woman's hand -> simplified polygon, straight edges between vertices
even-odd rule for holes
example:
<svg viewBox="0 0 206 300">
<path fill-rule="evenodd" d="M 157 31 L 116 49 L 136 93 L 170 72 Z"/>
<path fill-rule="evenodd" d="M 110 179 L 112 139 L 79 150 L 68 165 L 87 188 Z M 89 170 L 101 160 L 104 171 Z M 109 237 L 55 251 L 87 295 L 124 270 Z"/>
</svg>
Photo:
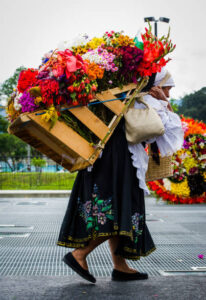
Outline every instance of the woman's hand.
<svg viewBox="0 0 206 300">
<path fill-rule="evenodd" d="M 162 88 L 158 86 L 155 86 L 151 88 L 149 92 L 150 95 L 158 100 L 159 100 L 167 101 L 168 103 L 168 107 L 167 105 L 168 110 L 172 111 L 173 113 L 173 110 L 171 105 L 167 99 L 167 98 Z"/>
<path fill-rule="evenodd" d="M 157 86 L 155 86 L 151 88 L 149 92 L 149 96 L 150 95 L 155 98 L 159 100 L 161 100 L 168 101 L 166 96 L 164 92 L 161 87 Z"/>
</svg>

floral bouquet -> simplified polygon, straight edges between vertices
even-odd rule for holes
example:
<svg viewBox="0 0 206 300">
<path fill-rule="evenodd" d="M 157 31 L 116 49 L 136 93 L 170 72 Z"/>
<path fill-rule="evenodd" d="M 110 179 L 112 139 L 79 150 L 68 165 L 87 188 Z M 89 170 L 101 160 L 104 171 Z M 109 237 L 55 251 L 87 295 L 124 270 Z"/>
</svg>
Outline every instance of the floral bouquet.
<svg viewBox="0 0 206 300">
<path fill-rule="evenodd" d="M 204 123 L 196 121 L 194 119 L 182 117 L 182 125 L 184 132 L 184 143 L 182 149 L 178 150 L 172 157 L 173 171 L 173 176 L 169 178 L 164 179 L 149 183 L 150 188 L 155 191 L 157 195 L 161 196 L 162 198 L 171 202 L 180 203 L 197 203 L 205 201 L 206 191 L 206 126 Z"/>
<path fill-rule="evenodd" d="M 28 113 L 44 109 L 42 118 L 45 122 L 49 122 L 52 128 L 58 119 L 63 121 L 71 126 L 71 116 L 61 108 L 86 105 L 95 97 L 95 93 L 112 88 L 121 86 L 131 83 L 138 83 L 143 77 L 152 75 L 153 73 L 160 72 L 162 67 L 165 66 L 169 59 L 165 60 L 164 56 L 173 51 L 175 47 L 169 39 L 169 34 L 158 39 L 151 33 L 151 25 L 142 36 L 142 42 L 138 41 L 137 37 L 131 38 L 122 32 L 107 32 L 100 38 L 96 38 L 90 39 L 86 34 L 79 36 L 76 40 L 71 43 L 67 42 L 62 42 L 58 48 L 45 54 L 38 69 L 30 68 L 21 71 L 18 81 L 17 87 L 9 99 L 7 109 L 8 119 L 12 122 L 22 113 Z"/>
</svg>

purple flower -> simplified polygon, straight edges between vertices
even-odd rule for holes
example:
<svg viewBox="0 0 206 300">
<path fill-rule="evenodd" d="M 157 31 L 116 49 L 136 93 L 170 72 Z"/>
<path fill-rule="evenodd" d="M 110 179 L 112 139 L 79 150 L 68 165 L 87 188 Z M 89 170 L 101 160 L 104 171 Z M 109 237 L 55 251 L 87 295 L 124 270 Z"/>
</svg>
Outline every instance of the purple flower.
<svg viewBox="0 0 206 300">
<path fill-rule="evenodd" d="M 101 223 L 99 224 L 104 225 L 106 222 L 106 217 L 104 213 L 99 213 L 98 216 L 98 223 Z"/>
<path fill-rule="evenodd" d="M 183 145 L 183 146 L 185 149 L 189 149 L 189 145 L 187 141 L 185 139 Z"/>
<path fill-rule="evenodd" d="M 37 76 L 37 79 L 42 79 L 49 78 L 49 71 L 45 71 L 43 70 L 42 72 L 41 70 Z"/>
<path fill-rule="evenodd" d="M 189 174 L 192 175 L 196 173 L 198 173 L 198 168 L 197 167 L 193 167 L 189 170 Z"/>
<path fill-rule="evenodd" d="M 202 254 L 200 254 L 199 253 L 198 258 L 203 259 L 204 257 L 204 255 Z"/>
<path fill-rule="evenodd" d="M 89 213 L 91 209 L 91 201 L 87 201 L 84 205 L 84 206 L 86 213 Z"/>
<path fill-rule="evenodd" d="M 20 96 L 19 102 L 22 106 L 22 112 L 31 112 L 38 108 L 39 106 L 34 103 L 34 101 L 35 97 L 31 96 L 29 92 L 25 91 L 21 97 Z"/>
<path fill-rule="evenodd" d="M 99 215 L 98 214 L 98 206 L 96 205 L 93 206 L 93 211 L 92 215 L 95 216 Z"/>
</svg>

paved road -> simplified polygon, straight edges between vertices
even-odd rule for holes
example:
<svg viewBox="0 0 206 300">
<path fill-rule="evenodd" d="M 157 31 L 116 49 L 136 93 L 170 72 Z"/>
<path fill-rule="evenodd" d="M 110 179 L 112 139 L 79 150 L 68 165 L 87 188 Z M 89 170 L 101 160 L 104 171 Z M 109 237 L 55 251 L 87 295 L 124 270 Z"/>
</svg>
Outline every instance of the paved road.
<svg viewBox="0 0 206 300">
<path fill-rule="evenodd" d="M 29 299 L 41 299 L 45 295 L 49 295 L 47 299 L 59 299 L 60 293 L 63 299 L 80 299 L 81 292 L 85 291 L 88 299 L 90 291 L 92 296 L 99 294 L 97 299 L 101 298 L 101 288 L 98 291 L 83 281 L 62 263 L 61 259 L 68 249 L 56 246 L 56 242 L 63 216 L 68 202 L 68 198 L 21 198 L 0 198 L 0 299 L 24 299 L 23 294 Z M 156 202 L 155 198 L 149 197 L 146 199 L 147 223 L 157 248 L 153 253 L 139 261 L 129 261 L 130 265 L 148 273 L 151 278 L 145 282 L 127 283 L 128 290 L 123 290 L 124 297 L 133 298 L 139 287 L 148 292 L 146 299 L 164 298 L 165 292 L 171 295 L 172 291 L 190 290 L 192 296 L 198 299 L 206 299 L 198 297 L 206 293 L 206 273 L 206 205 L 166 205 L 163 201 Z M 115 294 L 118 299 L 118 283 L 111 283 L 110 278 L 112 264 L 107 241 L 92 252 L 88 259 L 89 270 L 97 277 L 99 287 L 105 286 L 105 292 Z M 79 289 L 79 298 L 75 298 L 75 290 L 78 285 Z M 69 288 L 73 298 L 65 298 Z M 204 259 L 198 258 L 198 254 L 204 254 Z M 180 297 L 176 299 L 185 299 L 181 291 Z M 10 297 L 9 290 L 13 292 L 13 298 Z M 200 267 L 199 272 L 193 271 Z M 38 297 L 35 296 L 35 287 Z"/>
</svg>

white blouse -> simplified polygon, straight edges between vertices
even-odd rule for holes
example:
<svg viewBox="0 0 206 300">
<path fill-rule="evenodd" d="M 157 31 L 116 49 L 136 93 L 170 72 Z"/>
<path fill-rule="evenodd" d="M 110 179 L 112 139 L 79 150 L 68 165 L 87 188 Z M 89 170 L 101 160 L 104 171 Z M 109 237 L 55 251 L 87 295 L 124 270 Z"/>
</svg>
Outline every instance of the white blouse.
<svg viewBox="0 0 206 300">
<path fill-rule="evenodd" d="M 150 95 L 144 96 L 144 101 L 150 105 L 156 110 L 162 121 L 165 128 L 165 133 L 161 136 L 144 141 L 149 144 L 155 141 L 157 143 L 161 156 L 165 156 L 170 155 L 174 153 L 182 147 L 184 139 L 184 131 L 183 131 L 180 117 L 175 113 L 168 110 L 167 105 L 169 104 L 165 101 L 156 99 Z M 139 180 L 139 185 L 144 191 L 145 195 L 151 194 L 150 193 L 145 181 L 145 176 L 148 166 L 149 158 L 144 148 L 141 143 L 137 144 L 129 144 L 128 147 L 132 155 L 132 162 L 133 166 L 137 169 L 136 175 Z M 135 108 L 141 108 L 139 109 L 145 108 L 145 105 L 136 101 L 134 105 Z"/>
</svg>

